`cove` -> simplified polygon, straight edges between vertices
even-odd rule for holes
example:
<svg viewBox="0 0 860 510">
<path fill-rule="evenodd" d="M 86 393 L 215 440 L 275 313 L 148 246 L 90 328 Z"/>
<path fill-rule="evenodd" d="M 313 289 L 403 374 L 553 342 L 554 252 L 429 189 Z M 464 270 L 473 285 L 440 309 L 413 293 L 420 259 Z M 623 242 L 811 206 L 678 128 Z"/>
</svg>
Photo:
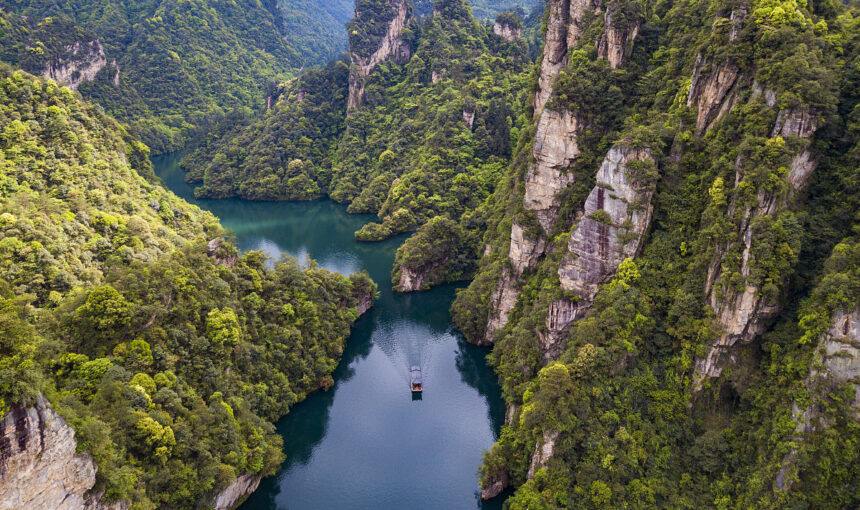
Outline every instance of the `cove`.
<svg viewBox="0 0 860 510">
<path fill-rule="evenodd" d="M 347 215 L 345 207 L 328 200 L 298 203 L 195 199 L 192 186 L 184 182 L 185 175 L 179 166 L 180 154 L 170 154 L 153 158 L 156 174 L 179 196 L 217 215 L 225 227 L 233 231 L 241 250 L 262 250 L 276 259 L 283 252 L 304 260 L 311 258 L 325 268 L 347 274 L 364 268 L 378 284 L 381 294 L 373 308 L 356 322 L 339 366 L 334 373 L 335 386 L 327 392 L 314 393 L 276 424 L 288 455 L 278 474 L 263 480 L 258 490 L 241 506 L 241 510 L 400 509 L 501 509 L 502 497 L 490 502 L 480 502 L 476 475 L 483 453 L 496 439 L 504 419 L 504 404 L 496 377 L 485 361 L 486 350 L 466 343 L 453 328 L 448 311 L 457 287 L 448 284 L 427 292 L 399 295 L 391 291 L 390 274 L 396 249 L 406 237 L 402 236 L 379 243 L 357 243 L 353 232 L 374 217 Z M 410 394 L 408 369 L 411 364 L 421 364 L 426 385 L 420 401 Z"/>
</svg>

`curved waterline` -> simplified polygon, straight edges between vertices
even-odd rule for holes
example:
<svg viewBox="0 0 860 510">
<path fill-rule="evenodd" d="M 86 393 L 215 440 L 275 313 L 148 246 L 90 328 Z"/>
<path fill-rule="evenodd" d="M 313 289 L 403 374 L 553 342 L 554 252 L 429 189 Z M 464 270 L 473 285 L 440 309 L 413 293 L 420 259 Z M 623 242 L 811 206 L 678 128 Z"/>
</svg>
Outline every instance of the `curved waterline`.
<svg viewBox="0 0 860 510">
<path fill-rule="evenodd" d="M 312 258 L 325 268 L 346 273 L 365 269 L 379 285 L 382 294 L 372 310 L 357 321 L 335 375 L 333 389 L 315 394 L 297 406 L 276 425 L 284 440 L 287 459 L 277 475 L 267 478 L 241 508 L 245 510 L 392 509 L 444 509 L 501 508 L 501 500 L 483 504 L 478 496 L 476 473 L 483 453 L 497 437 L 504 418 L 504 405 L 497 380 L 485 361 L 486 350 L 465 343 L 452 327 L 448 310 L 456 288 L 450 284 L 424 293 L 401 295 L 391 292 L 390 273 L 395 251 L 404 236 L 379 243 L 356 243 L 352 233 L 373 217 L 347 215 L 344 207 L 327 200 L 301 203 L 253 202 L 242 200 L 196 200 L 178 165 L 178 154 L 153 158 L 157 173 L 176 194 L 216 214 L 225 226 L 234 232 L 240 249 L 261 249 L 275 258 L 283 251 L 301 259 Z M 420 363 L 426 381 L 422 400 L 413 400 L 408 385 L 408 366 Z"/>
</svg>

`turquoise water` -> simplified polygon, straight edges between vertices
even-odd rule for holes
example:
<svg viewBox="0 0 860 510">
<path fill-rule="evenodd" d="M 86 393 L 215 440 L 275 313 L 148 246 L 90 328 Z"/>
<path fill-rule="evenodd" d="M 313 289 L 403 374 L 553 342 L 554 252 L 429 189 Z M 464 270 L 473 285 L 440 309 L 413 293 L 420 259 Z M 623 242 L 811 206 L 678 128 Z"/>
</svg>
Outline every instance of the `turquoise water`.
<svg viewBox="0 0 860 510">
<path fill-rule="evenodd" d="M 382 292 L 374 308 L 356 322 L 342 360 L 334 374 L 335 384 L 329 392 L 313 394 L 276 425 L 284 440 L 287 459 L 278 474 L 263 481 L 259 489 L 244 503 L 241 510 L 396 509 L 446 509 L 501 508 L 501 501 L 480 502 L 476 473 L 483 453 L 496 439 L 504 417 L 504 405 L 496 378 L 485 362 L 486 350 L 467 344 L 453 329 L 448 311 L 456 287 L 448 285 L 423 293 L 397 295 L 391 291 L 390 273 L 395 251 L 404 237 L 377 243 L 356 243 L 352 233 L 373 217 L 347 215 L 344 207 L 327 200 L 307 203 L 273 203 L 238 200 L 196 200 L 179 167 L 177 154 L 154 158 L 156 172 L 175 193 L 215 213 L 226 227 L 235 232 L 240 249 L 260 249 L 275 257 L 283 251 L 301 259 L 312 258 L 327 268 L 347 273 L 366 268 Z M 426 386 L 421 400 L 414 400 L 409 390 L 409 365 L 421 364 Z"/>
</svg>

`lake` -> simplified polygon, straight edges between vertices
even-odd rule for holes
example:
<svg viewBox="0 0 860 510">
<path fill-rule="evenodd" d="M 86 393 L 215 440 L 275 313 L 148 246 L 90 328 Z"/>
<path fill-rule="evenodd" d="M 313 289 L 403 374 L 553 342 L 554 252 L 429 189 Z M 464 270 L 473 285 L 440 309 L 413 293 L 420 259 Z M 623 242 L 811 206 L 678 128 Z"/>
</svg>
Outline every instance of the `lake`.
<svg viewBox="0 0 860 510">
<path fill-rule="evenodd" d="M 329 391 L 314 393 L 276 424 L 284 439 L 286 460 L 277 475 L 264 479 L 257 491 L 239 508 L 243 510 L 398 509 L 501 509 L 501 498 L 485 503 L 480 501 L 476 475 L 484 451 L 494 443 L 504 419 L 504 405 L 497 379 L 485 360 L 488 350 L 470 345 L 453 329 L 448 312 L 457 286 L 445 285 L 426 292 L 401 295 L 391 291 L 390 273 L 395 252 L 405 235 L 379 243 L 361 243 L 354 241 L 354 232 L 374 216 L 346 214 L 346 207 L 327 200 L 298 203 L 195 199 L 179 165 L 179 153 L 153 158 L 156 172 L 174 193 L 218 216 L 225 227 L 233 231 L 241 250 L 262 250 L 276 259 L 283 252 L 303 260 L 311 258 L 327 269 L 347 273 L 366 269 L 382 291 L 373 308 L 356 322 L 341 361 L 333 376 L 336 384 Z M 409 388 L 409 365 L 421 365 L 424 377 L 424 392 L 420 399 L 413 398 Z"/>
</svg>

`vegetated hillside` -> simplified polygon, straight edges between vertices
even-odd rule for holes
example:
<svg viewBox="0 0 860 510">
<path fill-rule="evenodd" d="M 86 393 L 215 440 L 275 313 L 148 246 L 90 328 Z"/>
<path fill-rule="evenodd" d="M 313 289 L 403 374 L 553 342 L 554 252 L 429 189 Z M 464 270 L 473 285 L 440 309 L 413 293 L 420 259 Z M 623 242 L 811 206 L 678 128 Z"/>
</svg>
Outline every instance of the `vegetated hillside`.
<svg viewBox="0 0 860 510">
<path fill-rule="evenodd" d="M 470 225 L 486 225 L 480 270 L 452 307 L 453 320 L 470 341 L 494 346 L 490 358 L 502 383 L 508 411 L 500 439 L 485 458 L 480 474 L 484 498 L 492 498 L 510 485 L 517 489 L 509 508 L 852 508 L 860 504 L 860 422 L 860 367 L 860 261 L 857 247 L 860 234 L 858 75 L 860 33 L 857 5 L 762 0 L 749 2 L 549 2 L 544 50 L 537 64 L 528 122 L 510 168 Z M 439 233 L 436 222 L 429 222 L 403 248 Z"/>
<path fill-rule="evenodd" d="M 467 0 L 471 8 L 476 19 L 480 21 L 493 20 L 495 16 L 505 11 L 521 9 L 525 12 L 531 11 L 535 6 L 544 0 Z M 422 16 L 432 13 L 435 0 L 415 0 L 416 13 Z"/>
<path fill-rule="evenodd" d="M 438 0 L 438 15 L 425 18 L 421 23 L 411 18 L 411 5 L 403 0 L 363 1 L 358 5 L 359 18 L 351 22 L 352 62 L 336 62 L 325 69 L 312 71 L 285 85 L 276 106 L 246 128 L 231 130 L 226 138 L 211 137 L 202 148 L 185 160 L 190 179 L 204 183 L 197 191 L 204 197 L 238 196 L 259 200 L 312 199 L 325 195 L 348 204 L 350 213 L 378 213 L 381 222 L 368 224 L 356 234 L 360 240 L 377 240 L 415 229 L 432 217 L 442 214 L 456 221 L 490 194 L 507 163 L 525 118 L 516 113 L 525 109 L 528 60 L 526 44 L 517 38 L 506 39 L 493 33 L 493 28 L 477 23 L 462 0 Z"/>
<path fill-rule="evenodd" d="M 151 0 L 124 2 L 113 0 L 58 2 L 39 0 L 1 0 L 0 5 L 0 37 L 3 59 L 34 73 L 74 82 L 84 96 L 102 105 L 111 114 L 130 125 L 158 153 L 183 147 L 197 128 L 233 109 L 261 108 L 265 103 L 268 83 L 285 79 L 303 65 L 303 57 L 285 36 L 284 19 L 274 0 L 195 0 L 191 1 Z M 51 73 L 62 66 L 66 73 Z"/>
<path fill-rule="evenodd" d="M 135 508 L 194 508 L 211 505 L 213 496 L 241 475 L 269 475 L 280 465 L 282 440 L 271 424 L 312 391 L 329 386 L 351 324 L 370 303 L 376 287 L 365 273 L 346 277 L 287 258 L 271 265 L 260 251 L 239 254 L 213 216 L 171 194 L 152 175 L 148 149 L 98 108 L 84 102 L 71 90 L 0 64 L 0 329 L 0 416 L 34 402 L 41 392 L 75 430 L 79 449 L 92 455 L 98 468 L 94 497 L 105 490 L 102 502 L 126 500 Z M 3 463 L 14 462 L 5 449 Z"/>
<path fill-rule="evenodd" d="M 284 32 L 290 45 L 296 49 L 302 57 L 304 67 L 323 67 L 331 60 L 337 58 L 348 49 L 347 34 L 344 28 L 347 22 L 353 17 L 354 7 L 354 0 L 279 0 L 278 4 L 284 21 Z"/>
</svg>

